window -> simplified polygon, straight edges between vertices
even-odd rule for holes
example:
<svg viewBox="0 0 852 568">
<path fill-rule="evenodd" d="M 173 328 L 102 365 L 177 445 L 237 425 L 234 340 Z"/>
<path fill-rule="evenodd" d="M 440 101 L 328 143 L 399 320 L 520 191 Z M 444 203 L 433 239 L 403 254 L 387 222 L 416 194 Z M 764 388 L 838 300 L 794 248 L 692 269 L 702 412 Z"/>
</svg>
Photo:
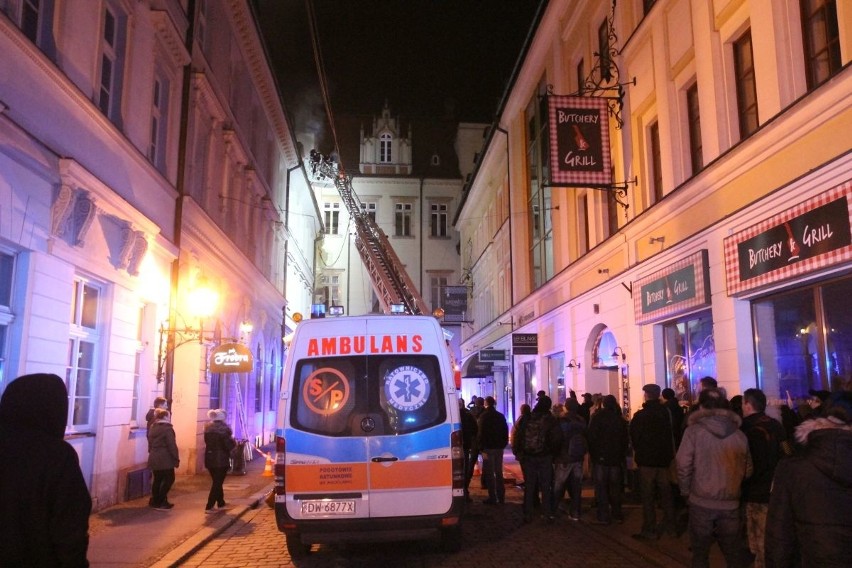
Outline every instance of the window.
<svg viewBox="0 0 852 568">
<path fill-rule="evenodd" d="M 52 23 L 55 0 L 0 0 L 0 13 L 5 13 L 20 29 L 27 38 L 49 56 L 53 57 L 55 53 L 55 46 L 52 31 Z"/>
<path fill-rule="evenodd" d="M 325 230 L 326 234 L 332 234 L 337 235 L 339 232 L 340 202 L 324 202 L 324 216 Z"/>
<path fill-rule="evenodd" d="M 610 57 L 609 31 L 608 20 L 604 19 L 598 30 L 598 44 L 600 64 L 600 77 L 602 81 L 608 81 L 612 78 L 611 71 L 611 67 L 612 63 Z"/>
<path fill-rule="evenodd" d="M 686 90 L 687 123 L 688 127 L 690 160 L 693 176 L 703 169 L 703 151 L 701 137 L 700 113 L 697 82 L 695 83 Z"/>
<path fill-rule="evenodd" d="M 446 417 L 446 406 L 438 360 L 432 355 L 368 355 L 302 359 L 296 364 L 294 392 L 306 392 L 309 387 L 324 395 L 318 397 L 290 396 L 292 425 L 297 429 L 333 437 L 399 435 L 423 430 L 442 423 Z M 340 388 L 341 377 L 350 377 L 348 395 L 343 398 Z M 367 432 L 359 426 L 368 416 L 376 426 Z"/>
<path fill-rule="evenodd" d="M 653 6 L 656 2 L 656 0 L 643 0 L 643 4 L 644 14 L 648 14 Z"/>
<path fill-rule="evenodd" d="M 145 316 L 145 305 L 139 307 L 137 318 L 137 342 L 134 360 L 133 383 L 132 387 L 131 400 L 130 424 L 134 426 L 138 425 L 140 398 L 141 400 L 142 378 L 142 359 L 144 351 L 144 335 L 143 335 Z"/>
<path fill-rule="evenodd" d="M 276 389 L 276 377 L 280 377 L 280 366 L 276 366 L 276 355 L 274 349 L 271 354 L 269 367 L 270 371 L 270 376 L 268 382 L 268 410 L 273 411 L 276 409 L 275 401 L 276 401 L 275 393 Z"/>
<path fill-rule="evenodd" d="M 413 205 L 410 203 L 395 203 L 395 236 L 409 237 L 412 236 L 412 227 Z"/>
<path fill-rule="evenodd" d="M 848 316 L 852 307 L 852 279 L 846 278 L 810 287 L 782 293 L 752 303 L 752 317 L 755 334 L 758 385 L 770 399 L 786 400 L 787 392 L 795 400 L 808 399 L 808 390 L 852 390 L 852 321 Z"/>
<path fill-rule="evenodd" d="M 121 87 L 123 74 L 126 17 L 113 10 L 112 6 L 106 5 L 103 16 L 103 25 L 101 37 L 101 59 L 97 98 L 97 104 L 102 113 L 114 123 L 118 124 L 120 120 Z"/>
<path fill-rule="evenodd" d="M 151 126 L 148 158 L 151 162 L 161 173 L 165 173 L 165 161 L 166 153 L 165 149 L 166 141 L 166 116 L 169 94 L 168 81 L 163 78 L 162 74 L 158 72 L 154 80 L 152 97 Z"/>
<path fill-rule="evenodd" d="M 324 303 L 330 306 L 337 306 L 342 305 L 341 301 L 340 278 L 340 274 L 322 274 L 320 278 L 322 301 L 317 303 Z"/>
<path fill-rule="evenodd" d="M 529 103 L 525 115 L 527 125 L 526 154 L 527 164 L 529 227 L 530 233 L 530 263 L 533 270 L 532 275 L 534 288 L 538 288 L 553 276 L 552 225 L 551 188 L 543 183 L 550 179 L 549 162 L 550 151 L 547 103 L 546 98 L 537 93 Z"/>
<path fill-rule="evenodd" d="M 800 0 L 801 9 L 806 69 L 808 88 L 813 89 L 837 73 L 842 66 L 836 0 Z"/>
<path fill-rule="evenodd" d="M 431 236 L 436 237 L 447 237 L 448 213 L 448 206 L 444 203 L 431 203 L 430 232 Z"/>
<path fill-rule="evenodd" d="M 15 256 L 6 252 L 0 252 L 0 390 L 5 386 L 5 374 L 6 348 L 8 327 L 14 319 L 14 315 L 11 311 L 11 301 L 14 278 Z"/>
<path fill-rule="evenodd" d="M 715 344 L 714 340 L 712 316 L 710 312 L 706 311 L 675 322 L 668 323 L 663 326 L 664 346 L 666 369 L 666 384 L 675 391 L 676 398 L 691 404 L 697 402 L 698 385 L 701 378 L 708 376 L 717 377 Z"/>
<path fill-rule="evenodd" d="M 222 374 L 217 373 L 211 376 L 210 385 L 209 405 L 211 409 L 216 409 L 221 408 L 221 398 L 222 386 L 224 378 Z"/>
<path fill-rule="evenodd" d="M 380 135 L 380 163 L 392 163 L 392 136 L 388 133 L 384 133 Z"/>
<path fill-rule="evenodd" d="M 607 237 L 614 235 L 618 230 L 618 213 L 620 206 L 616 200 L 616 194 L 612 191 L 604 191 L 607 216 Z"/>
<path fill-rule="evenodd" d="M 585 73 L 585 69 L 584 60 L 581 58 L 576 67 L 577 92 L 582 95 L 584 89 L 586 77 Z"/>
<path fill-rule="evenodd" d="M 650 155 L 649 159 L 651 168 L 651 181 L 652 185 L 650 194 L 651 200 L 651 204 L 658 202 L 663 198 L 662 165 L 660 142 L 659 125 L 656 120 L 649 128 L 649 149 Z"/>
<path fill-rule="evenodd" d="M 361 202 L 360 206 L 362 214 L 365 215 L 371 219 L 374 224 L 376 221 L 376 217 L 377 205 L 375 202 Z"/>
<path fill-rule="evenodd" d="M 196 22 L 195 29 L 197 40 L 202 49 L 206 54 L 207 16 L 207 0 L 198 0 L 197 20 Z M 214 409 L 219 407 L 210 407 Z"/>
<path fill-rule="evenodd" d="M 578 211 L 579 215 L 577 220 L 578 224 L 578 235 L 579 239 L 578 244 L 578 253 L 581 255 L 587 253 L 591 245 L 591 239 L 589 223 L 589 215 L 588 194 L 583 194 L 579 199 Z"/>
<path fill-rule="evenodd" d="M 758 129 L 758 107 L 751 34 L 749 29 L 739 39 L 734 42 L 734 62 L 740 138 L 745 138 Z"/>
<path fill-rule="evenodd" d="M 254 410 L 256 414 L 263 411 L 263 376 L 265 366 L 263 360 L 263 353 L 262 348 L 259 344 L 256 348 L 255 363 L 254 371 L 255 375 Z"/>
<path fill-rule="evenodd" d="M 69 414 L 67 428 L 78 432 L 92 429 L 94 420 L 94 401 L 96 374 L 96 356 L 99 339 L 98 329 L 101 291 L 99 287 L 78 276 L 74 281 L 71 311 L 70 333 L 66 373 L 66 385 L 69 395 Z"/>
<path fill-rule="evenodd" d="M 443 307 L 444 301 L 444 292 L 448 284 L 448 279 L 446 275 L 434 275 L 430 277 L 430 294 L 431 306 L 433 311 L 439 307 Z"/>
</svg>

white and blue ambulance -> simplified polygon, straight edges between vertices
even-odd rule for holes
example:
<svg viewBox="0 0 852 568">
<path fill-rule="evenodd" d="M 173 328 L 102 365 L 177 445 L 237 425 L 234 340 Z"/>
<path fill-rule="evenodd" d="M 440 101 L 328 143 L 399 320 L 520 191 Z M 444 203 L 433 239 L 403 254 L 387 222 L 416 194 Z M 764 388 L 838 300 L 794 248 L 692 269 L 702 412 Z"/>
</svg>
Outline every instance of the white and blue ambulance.
<svg viewBox="0 0 852 568">
<path fill-rule="evenodd" d="M 460 549 L 464 475 L 457 386 L 454 380 L 454 369 L 441 327 L 433 316 L 365 316 L 311 319 L 298 324 L 291 341 L 286 362 L 276 427 L 275 490 L 274 502 L 277 526 L 285 535 L 291 557 L 305 556 L 313 543 L 418 539 L 437 536 L 448 551 Z"/>
</svg>

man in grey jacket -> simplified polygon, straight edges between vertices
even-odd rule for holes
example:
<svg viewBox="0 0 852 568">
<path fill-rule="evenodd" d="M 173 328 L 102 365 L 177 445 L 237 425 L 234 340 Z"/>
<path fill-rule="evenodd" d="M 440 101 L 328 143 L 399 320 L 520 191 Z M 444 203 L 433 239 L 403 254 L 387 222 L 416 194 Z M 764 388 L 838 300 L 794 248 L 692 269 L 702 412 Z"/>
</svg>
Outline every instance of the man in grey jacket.
<svg viewBox="0 0 852 568">
<path fill-rule="evenodd" d="M 676 457 L 680 491 L 689 502 L 689 530 L 693 567 L 709 567 L 709 551 L 714 541 L 718 542 L 729 567 L 748 566 L 751 562 L 739 512 L 742 481 L 753 473 L 747 437 L 740 429 L 742 419 L 728 408 L 728 402 L 720 389 L 708 388 L 701 392 L 697 409 L 688 415 L 688 425 Z"/>
</svg>

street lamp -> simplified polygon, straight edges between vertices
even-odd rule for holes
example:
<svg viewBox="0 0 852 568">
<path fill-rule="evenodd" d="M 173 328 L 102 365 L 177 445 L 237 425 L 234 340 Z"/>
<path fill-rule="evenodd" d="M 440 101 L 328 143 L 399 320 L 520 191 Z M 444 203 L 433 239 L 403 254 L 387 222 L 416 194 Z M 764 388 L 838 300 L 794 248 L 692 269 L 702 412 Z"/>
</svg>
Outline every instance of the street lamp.
<svg viewBox="0 0 852 568">
<path fill-rule="evenodd" d="M 204 341 L 203 321 L 214 314 L 218 306 L 219 295 L 217 290 L 210 285 L 206 277 L 202 276 L 197 280 L 194 288 L 189 291 L 186 301 L 186 306 L 191 319 L 197 318 L 198 326 L 193 328 L 176 310 L 174 315 L 179 317 L 184 323 L 184 327 L 178 327 L 167 322 L 162 322 L 159 329 L 159 342 L 157 372 L 157 382 L 163 382 L 166 374 L 166 365 L 172 366 L 174 351 L 181 346 L 196 341 L 202 345 Z M 168 385 L 168 391 L 172 385 Z"/>
</svg>

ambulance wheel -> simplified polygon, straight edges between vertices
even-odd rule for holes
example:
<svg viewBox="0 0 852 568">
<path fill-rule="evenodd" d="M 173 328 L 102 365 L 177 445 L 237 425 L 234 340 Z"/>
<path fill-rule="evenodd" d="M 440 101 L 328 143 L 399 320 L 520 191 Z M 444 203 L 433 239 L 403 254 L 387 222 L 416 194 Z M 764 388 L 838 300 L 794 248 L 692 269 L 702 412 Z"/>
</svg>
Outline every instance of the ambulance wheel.
<svg viewBox="0 0 852 568">
<path fill-rule="evenodd" d="M 300 535 L 296 534 L 286 534 L 285 536 L 287 549 L 292 559 L 299 559 L 307 557 L 311 549 L 311 544 L 306 544 L 301 541 Z"/>
<path fill-rule="evenodd" d="M 461 526 L 455 526 L 443 529 L 441 535 L 441 545 L 444 552 L 453 553 L 459 552 L 462 548 L 462 531 Z"/>
</svg>

